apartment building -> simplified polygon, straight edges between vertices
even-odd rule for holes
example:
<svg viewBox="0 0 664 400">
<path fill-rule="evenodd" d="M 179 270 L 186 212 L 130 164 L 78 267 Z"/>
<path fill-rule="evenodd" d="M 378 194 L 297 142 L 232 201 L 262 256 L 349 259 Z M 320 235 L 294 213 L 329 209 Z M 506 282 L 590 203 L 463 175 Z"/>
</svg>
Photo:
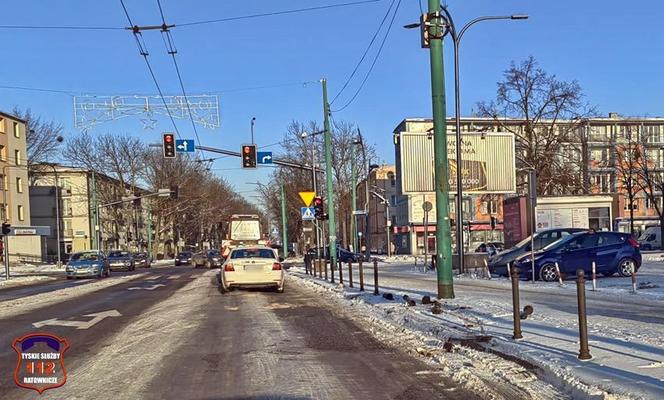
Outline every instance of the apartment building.
<svg viewBox="0 0 664 400">
<path fill-rule="evenodd" d="M 396 222 L 396 207 L 399 200 L 397 194 L 395 165 L 383 165 L 372 169 L 369 174 L 368 188 L 366 180 L 362 180 L 357 186 L 357 198 L 356 209 L 364 210 L 368 199 L 368 206 L 369 212 L 367 216 L 357 216 L 357 223 L 359 236 L 368 240 L 362 239 L 358 246 L 358 250 L 367 245 L 372 252 L 388 253 L 388 233 L 390 243 L 393 243 L 391 228 Z M 396 250 L 393 245 L 389 251 Z M 369 230 L 367 235 L 367 220 Z"/>
<path fill-rule="evenodd" d="M 134 251 L 142 251 L 147 248 L 149 228 L 147 224 L 149 205 L 142 201 L 140 205 L 135 205 L 129 202 L 113 206 L 103 206 L 136 194 L 145 194 L 145 189 L 127 184 L 123 186 L 120 181 L 100 173 L 88 169 L 54 164 L 42 164 L 35 168 L 30 195 L 34 203 L 33 212 L 35 225 L 52 226 L 47 253 L 51 256 L 57 252 L 56 242 L 59 228 L 61 254 L 68 255 L 75 252 L 99 248 L 104 250 L 119 249 Z M 98 222 L 96 218 L 96 208 L 101 205 Z M 56 215 L 60 217 L 57 225 Z"/>
<path fill-rule="evenodd" d="M 0 188 L 3 205 L 0 209 L 0 218 L 7 221 L 13 226 L 26 226 L 31 225 L 28 184 L 28 173 L 26 139 L 26 121 L 9 114 L 0 112 L 0 165 L 2 169 L 0 173 Z"/>
</svg>

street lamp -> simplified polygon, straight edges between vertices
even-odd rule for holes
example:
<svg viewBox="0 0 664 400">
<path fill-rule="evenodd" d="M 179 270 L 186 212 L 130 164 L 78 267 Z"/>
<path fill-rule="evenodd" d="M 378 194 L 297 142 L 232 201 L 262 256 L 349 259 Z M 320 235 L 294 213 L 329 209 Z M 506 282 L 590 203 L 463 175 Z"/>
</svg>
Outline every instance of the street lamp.
<svg viewBox="0 0 664 400">
<path fill-rule="evenodd" d="M 524 14 L 515 14 L 507 16 L 484 16 L 476 18 L 466 23 L 458 34 L 451 14 L 445 5 L 440 8 L 445 14 L 441 17 L 446 28 L 446 32 L 450 33 L 454 46 L 455 99 L 456 155 L 456 182 L 457 188 L 456 199 L 456 235 L 457 249 L 459 260 L 459 271 L 463 273 L 464 269 L 463 224 L 463 211 L 462 207 L 463 199 L 461 155 L 460 98 L 459 59 L 459 48 L 460 42 L 465 32 L 473 25 L 482 21 L 495 20 L 524 20 L 530 17 Z M 407 29 L 411 29 L 419 27 L 421 23 L 411 23 L 403 26 Z"/>
<path fill-rule="evenodd" d="M 369 179 L 371 171 L 371 166 L 368 159 L 366 154 L 366 150 L 361 133 L 358 128 L 358 139 L 353 140 L 352 144 L 361 146 L 364 160 L 365 160 L 366 177 L 365 180 L 365 204 L 364 208 L 365 216 L 365 224 L 364 228 L 365 232 L 364 236 L 365 244 L 365 256 L 368 261 L 370 257 L 369 241 L 368 243 L 369 235 Z M 359 241 L 358 246 L 361 246 L 361 241 Z M 361 236 L 359 231 L 357 236 Z"/>
<path fill-rule="evenodd" d="M 301 139 L 304 141 L 307 137 L 311 137 L 313 142 L 312 145 L 312 188 L 314 193 L 318 196 L 317 189 L 317 146 L 314 137 L 320 134 L 324 134 L 326 132 L 325 131 L 316 131 L 312 133 L 309 133 L 305 131 L 300 134 Z M 316 238 L 316 244 L 317 258 L 320 259 L 320 235 L 320 228 L 316 219 L 313 222 L 315 226 Z"/>
</svg>

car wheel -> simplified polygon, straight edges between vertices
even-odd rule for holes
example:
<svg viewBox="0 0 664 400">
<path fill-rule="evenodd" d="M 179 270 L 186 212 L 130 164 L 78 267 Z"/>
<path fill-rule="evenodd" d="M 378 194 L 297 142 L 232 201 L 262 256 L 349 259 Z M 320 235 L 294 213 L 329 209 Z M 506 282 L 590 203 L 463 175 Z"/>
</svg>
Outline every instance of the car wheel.
<svg viewBox="0 0 664 400">
<path fill-rule="evenodd" d="M 96 278 L 101 279 L 103 276 L 103 269 L 100 269 L 98 274 L 97 274 Z"/>
<path fill-rule="evenodd" d="M 547 263 L 540 268 L 539 275 L 541 280 L 547 282 L 552 282 L 557 280 L 558 278 L 556 270 L 555 265 L 551 263 Z"/>
<path fill-rule="evenodd" d="M 624 277 L 628 277 L 632 275 L 632 271 L 636 271 L 636 264 L 633 259 L 628 258 L 624 258 L 622 259 L 621 259 L 618 265 L 618 271 L 620 275 Z"/>
<path fill-rule="evenodd" d="M 65 277 L 68 279 L 66 280 L 70 280 L 74 278 L 70 276 L 69 276 Z"/>
</svg>

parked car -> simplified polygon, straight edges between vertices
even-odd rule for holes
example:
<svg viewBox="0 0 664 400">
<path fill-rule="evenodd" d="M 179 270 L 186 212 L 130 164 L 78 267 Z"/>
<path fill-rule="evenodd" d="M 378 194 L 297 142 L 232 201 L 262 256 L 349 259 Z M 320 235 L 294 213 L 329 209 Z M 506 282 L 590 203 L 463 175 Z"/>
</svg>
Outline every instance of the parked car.
<svg viewBox="0 0 664 400">
<path fill-rule="evenodd" d="M 193 264 L 194 268 L 198 268 L 200 266 L 204 266 L 209 269 L 213 268 L 220 267 L 222 263 L 222 256 L 218 250 L 207 250 L 194 254 L 191 258 L 191 263 Z"/>
<path fill-rule="evenodd" d="M 113 250 L 108 253 L 108 259 L 109 265 L 111 270 L 124 269 L 131 271 L 135 270 L 135 264 L 134 259 L 131 253 L 127 251 L 117 250 Z"/>
<path fill-rule="evenodd" d="M 269 247 L 263 246 L 242 246 L 232 250 L 222 267 L 220 274 L 221 291 L 226 291 L 240 287 L 273 287 L 279 292 L 283 292 L 284 288 L 284 278 L 282 262 L 284 258 L 278 257 L 275 250 Z"/>
<path fill-rule="evenodd" d="M 102 278 L 103 276 L 110 277 L 110 268 L 108 260 L 105 254 L 99 251 L 94 250 L 75 253 L 71 255 L 65 269 L 67 279 L 71 279 L 81 277 L 93 277 Z"/>
<path fill-rule="evenodd" d="M 482 243 L 477 246 L 474 251 L 475 252 L 483 253 L 487 253 L 489 257 L 493 256 L 499 252 L 504 250 L 504 243 L 500 242 L 488 242 L 486 243 Z"/>
<path fill-rule="evenodd" d="M 188 265 L 190 264 L 192 259 L 193 253 L 189 251 L 181 251 L 183 252 L 179 252 L 175 258 L 175 266 L 183 265 Z"/>
<path fill-rule="evenodd" d="M 345 263 L 350 262 L 357 262 L 361 259 L 364 259 L 364 255 L 352 252 L 346 249 L 337 246 L 337 259 L 338 259 Z M 326 247 L 321 247 L 320 250 L 321 257 L 329 261 L 329 249 Z M 317 254 L 316 248 L 309 249 L 309 254 L 316 258 Z"/>
<path fill-rule="evenodd" d="M 150 268 L 151 266 L 152 259 L 147 252 L 141 252 L 137 253 L 134 253 L 133 258 L 134 258 L 135 266 L 138 267 Z"/>
<path fill-rule="evenodd" d="M 641 265 L 642 259 L 638 243 L 629 234 L 616 232 L 599 232 L 587 231 L 569 235 L 545 247 L 534 254 L 536 279 L 550 282 L 558 279 L 555 264 L 558 264 L 561 275 L 574 275 L 577 269 L 583 269 L 588 275 L 592 270 L 592 263 L 596 262 L 596 272 L 608 276 L 618 273 L 622 276 L 630 276 L 633 271 L 638 271 Z M 522 278 L 532 278 L 532 263 L 530 254 L 526 253 L 515 260 L 515 265 L 520 269 Z"/>
<path fill-rule="evenodd" d="M 657 249 L 661 248 L 661 228 L 658 226 L 652 226 L 647 228 L 641 235 L 638 239 L 638 242 L 642 250 L 648 250 Z"/>
<path fill-rule="evenodd" d="M 531 237 L 529 236 L 508 250 L 502 251 L 489 258 L 488 265 L 491 273 L 506 276 L 508 275 L 507 268 L 508 263 L 512 263 L 519 257 L 526 253 L 531 251 Z M 533 238 L 534 244 L 534 250 L 537 251 L 554 242 L 573 233 L 586 231 L 585 229 L 577 228 L 555 228 L 536 232 Z"/>
</svg>

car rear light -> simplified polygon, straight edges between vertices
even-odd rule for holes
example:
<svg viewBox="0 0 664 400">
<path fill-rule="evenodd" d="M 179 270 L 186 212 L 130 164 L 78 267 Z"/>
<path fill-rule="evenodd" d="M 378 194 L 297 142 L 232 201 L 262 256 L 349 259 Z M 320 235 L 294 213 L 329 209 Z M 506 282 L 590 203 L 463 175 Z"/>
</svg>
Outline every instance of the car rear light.
<svg viewBox="0 0 664 400">
<path fill-rule="evenodd" d="M 230 272 L 234 271 L 234 268 L 232 264 L 226 264 L 224 267 L 224 271 Z"/>
<path fill-rule="evenodd" d="M 631 238 L 629 238 L 628 241 L 631 246 L 635 248 L 639 248 L 639 244 L 635 239 Z"/>
<path fill-rule="evenodd" d="M 282 265 L 279 263 L 273 263 L 272 270 L 282 270 Z"/>
</svg>

